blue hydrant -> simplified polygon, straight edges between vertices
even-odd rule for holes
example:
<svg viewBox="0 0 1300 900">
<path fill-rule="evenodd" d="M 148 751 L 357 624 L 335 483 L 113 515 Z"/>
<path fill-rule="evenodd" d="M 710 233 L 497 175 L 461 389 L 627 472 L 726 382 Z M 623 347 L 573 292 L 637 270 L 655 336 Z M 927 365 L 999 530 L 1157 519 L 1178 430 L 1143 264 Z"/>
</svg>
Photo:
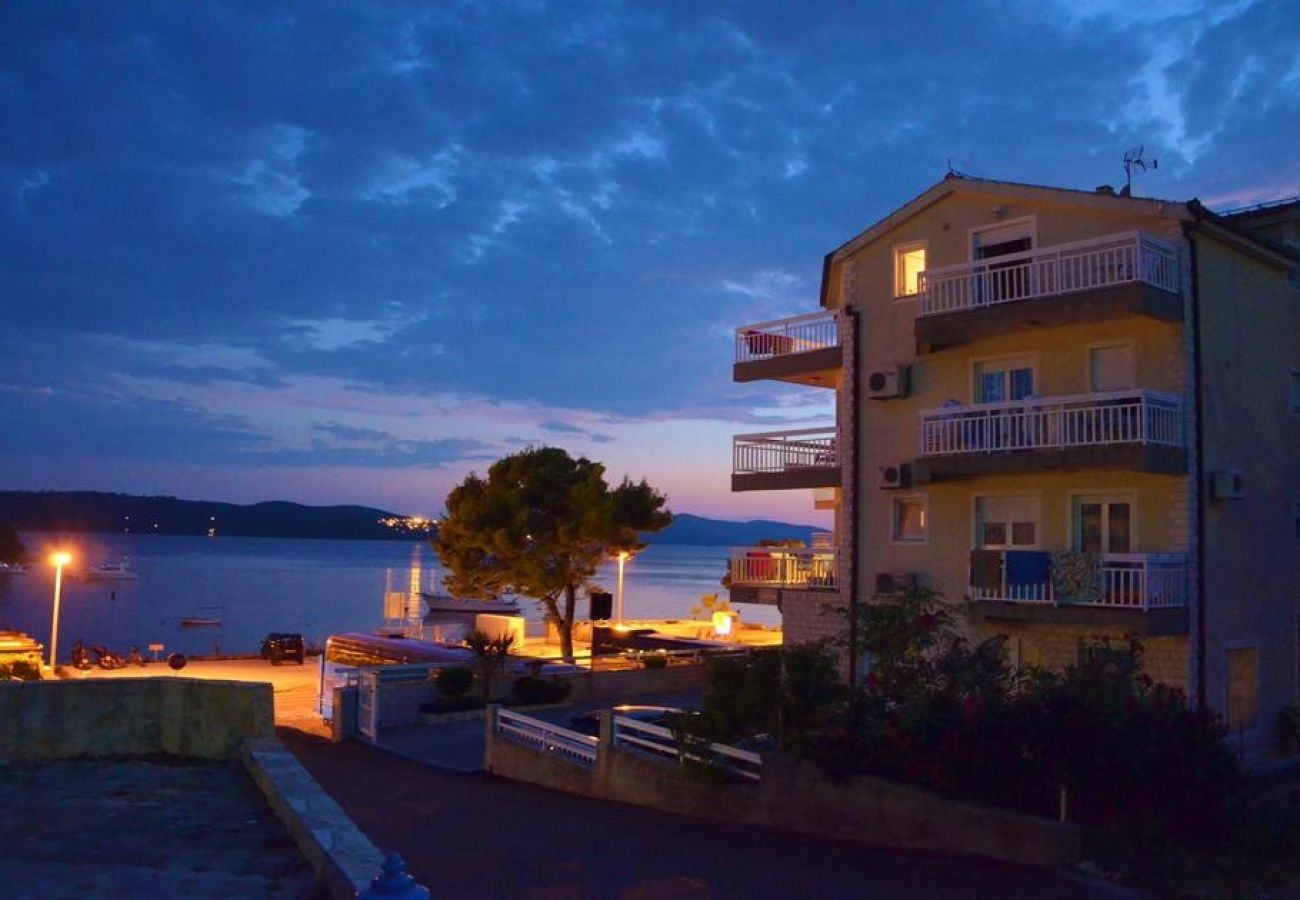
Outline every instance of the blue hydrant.
<svg viewBox="0 0 1300 900">
<path fill-rule="evenodd" d="M 402 857 L 394 851 L 389 853 L 382 863 L 380 873 L 373 878 L 370 888 L 357 894 L 357 900 L 382 900 L 382 898 L 399 898 L 399 900 L 431 900 L 430 890 L 421 885 L 417 884 L 412 876 L 405 872 L 406 864 Z"/>
</svg>

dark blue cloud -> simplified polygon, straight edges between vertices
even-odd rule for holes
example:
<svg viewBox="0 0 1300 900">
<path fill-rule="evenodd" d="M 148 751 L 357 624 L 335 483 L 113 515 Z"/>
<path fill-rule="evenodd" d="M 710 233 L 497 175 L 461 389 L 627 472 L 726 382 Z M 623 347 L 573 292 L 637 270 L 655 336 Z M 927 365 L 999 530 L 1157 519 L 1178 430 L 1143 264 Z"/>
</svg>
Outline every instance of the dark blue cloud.
<svg viewBox="0 0 1300 900">
<path fill-rule="evenodd" d="M 0 436 L 0 456 L 56 441 L 56 422 L 106 430 L 113 453 L 137 452 L 133 428 L 178 459 L 231 461 L 278 445 L 262 420 L 181 396 L 226 384 L 262 387 L 270 400 L 294 380 L 332 378 L 357 390 L 431 397 L 448 393 L 588 413 L 579 426 L 545 411 L 528 428 L 606 442 L 587 420 L 696 417 L 755 422 L 797 407 L 799 389 L 730 384 L 730 328 L 814 308 L 822 254 L 955 167 L 975 174 L 1086 187 L 1119 179 L 1123 149 L 1145 141 L 1163 164 L 1140 188 L 1173 197 L 1295 192 L 1300 176 L 1294 148 L 1300 127 L 1300 19 L 1286 0 L 1238 4 L 1000 3 L 874 4 L 869 15 L 833 4 L 485 4 L 51 4 L 32 1 L 0 5 L 0 305 L 0 383 L 33 419 L 25 434 Z M 318 451 L 419 465 L 477 451 L 472 435 L 436 432 L 423 444 L 354 422 L 322 423 Z"/>
</svg>

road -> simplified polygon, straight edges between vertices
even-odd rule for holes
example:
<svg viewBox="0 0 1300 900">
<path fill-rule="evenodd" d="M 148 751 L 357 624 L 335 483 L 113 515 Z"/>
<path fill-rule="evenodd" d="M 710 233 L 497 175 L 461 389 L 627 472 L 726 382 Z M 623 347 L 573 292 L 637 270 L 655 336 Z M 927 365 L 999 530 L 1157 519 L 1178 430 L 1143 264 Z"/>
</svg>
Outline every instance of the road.
<svg viewBox="0 0 1300 900">
<path fill-rule="evenodd" d="M 407 859 L 411 873 L 440 899 L 522 898 L 526 900 L 577 900 L 583 898 L 618 898 L 622 900 L 706 900 L 832 896 L 862 898 L 1050 898 L 1062 900 L 1110 895 L 1046 872 L 963 858 L 891 851 L 772 830 L 718 823 L 568 795 L 480 774 L 454 774 L 353 741 L 335 745 L 289 729 L 280 729 L 281 736 L 321 785 L 381 849 L 396 849 Z"/>
</svg>

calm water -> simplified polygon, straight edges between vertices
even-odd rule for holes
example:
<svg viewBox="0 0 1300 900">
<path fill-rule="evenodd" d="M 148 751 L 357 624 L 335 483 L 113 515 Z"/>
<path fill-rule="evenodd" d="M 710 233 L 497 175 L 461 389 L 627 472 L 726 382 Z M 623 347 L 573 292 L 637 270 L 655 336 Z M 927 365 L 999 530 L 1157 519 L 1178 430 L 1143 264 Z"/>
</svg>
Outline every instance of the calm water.
<svg viewBox="0 0 1300 900">
<path fill-rule="evenodd" d="M 58 655 L 65 661 L 75 639 L 124 651 L 132 645 L 164 644 L 168 653 L 254 652 L 265 634 L 272 631 L 301 632 L 314 643 L 334 632 L 371 629 L 383 623 L 383 596 L 386 589 L 404 590 L 413 582 L 426 586 L 437 576 L 435 555 L 426 543 L 93 534 L 74 536 L 63 543 L 75 552 L 74 570 L 87 562 L 125 561 L 140 578 L 132 582 L 93 582 L 64 575 Z M 658 545 L 650 547 L 626 565 L 624 602 L 626 617 L 684 618 L 702 593 L 719 593 L 728 548 Z M 26 576 L 0 576 L 0 628 L 26 632 L 49 646 L 54 575 L 50 565 L 36 562 Z M 35 558 L 43 561 L 57 542 L 53 535 L 27 534 L 22 539 Z M 738 608 L 744 619 L 768 624 L 780 622 L 774 608 L 750 605 Z M 179 619 L 192 616 L 220 618 L 220 627 L 182 628 Z M 599 579 L 610 592 L 615 590 L 616 566 L 610 564 Z M 541 620 L 536 602 L 520 599 L 529 620 Z M 586 616 L 586 600 L 580 599 L 579 615 Z"/>
</svg>

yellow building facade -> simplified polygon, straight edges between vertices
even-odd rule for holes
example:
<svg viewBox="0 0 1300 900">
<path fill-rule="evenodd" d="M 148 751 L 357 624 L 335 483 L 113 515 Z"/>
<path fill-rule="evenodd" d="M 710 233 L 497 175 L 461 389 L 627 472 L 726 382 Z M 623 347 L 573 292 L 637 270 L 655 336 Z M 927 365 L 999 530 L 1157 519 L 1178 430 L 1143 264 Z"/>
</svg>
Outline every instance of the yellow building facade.
<svg viewBox="0 0 1300 900">
<path fill-rule="evenodd" d="M 1005 635 L 1015 663 L 1060 667 L 1076 661 L 1094 641 L 1137 633 L 1146 648 L 1147 672 L 1227 717 L 1247 756 L 1268 756 L 1278 709 L 1300 693 L 1300 292 L 1296 286 L 1298 205 L 1219 217 L 1194 202 L 1180 203 L 950 176 L 826 256 L 820 313 L 737 329 L 736 379 L 773 378 L 836 391 L 835 427 L 736 437 L 733 466 L 734 489 L 818 489 L 819 505 L 836 509 L 836 532 L 817 548 L 786 552 L 738 551 L 731 562 L 734 599 L 779 604 L 790 643 L 842 633 L 843 619 L 824 610 L 912 584 L 929 586 L 964 608 L 971 636 Z"/>
</svg>

